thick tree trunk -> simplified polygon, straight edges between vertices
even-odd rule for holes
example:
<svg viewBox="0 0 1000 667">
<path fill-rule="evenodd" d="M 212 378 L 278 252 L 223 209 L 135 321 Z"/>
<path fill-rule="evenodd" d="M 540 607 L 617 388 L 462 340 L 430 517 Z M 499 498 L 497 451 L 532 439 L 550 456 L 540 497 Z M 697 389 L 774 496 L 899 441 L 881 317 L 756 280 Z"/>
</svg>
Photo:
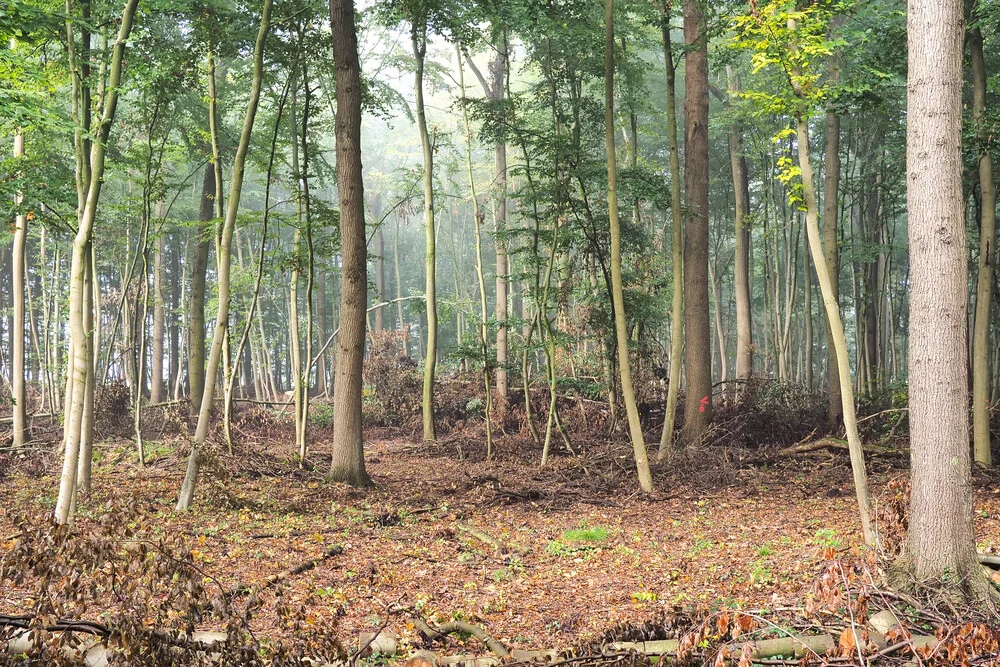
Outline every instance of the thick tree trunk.
<svg viewBox="0 0 1000 667">
<path fill-rule="evenodd" d="M 263 53 L 265 40 L 269 31 L 272 0 L 264 0 L 260 27 L 254 47 L 254 71 L 247 111 L 234 161 L 232 180 L 227 210 L 217 247 L 218 259 L 218 310 L 211 352 L 208 360 L 196 432 L 192 443 L 186 472 L 176 507 L 178 511 L 188 510 L 192 501 L 200 466 L 201 449 L 207 437 L 218 372 L 224 347 L 227 343 L 230 300 L 231 245 L 240 203 L 246 159 L 259 100 L 263 77 Z"/>
<path fill-rule="evenodd" d="M 340 223 L 343 251 L 340 320 L 340 329 L 337 339 L 336 374 L 334 385 L 334 410 L 337 418 L 334 422 L 333 451 L 329 479 L 357 486 L 369 485 L 370 480 L 365 469 L 362 429 L 362 370 L 365 341 L 367 294 L 367 259 L 361 143 L 361 76 L 353 0 L 330 0 L 331 27 L 337 88 L 335 137 L 336 141 L 336 161 L 341 218 Z"/>
<path fill-rule="evenodd" d="M 684 271 L 685 325 L 685 420 L 683 436 L 685 444 L 698 444 L 712 420 L 712 382 L 708 271 L 709 252 L 708 199 L 709 176 L 708 113 L 709 109 L 708 92 L 707 31 L 701 0 L 684 0 L 684 31 L 687 48 L 685 59 L 685 162 L 684 175 L 686 204 L 685 219 Z"/>
<path fill-rule="evenodd" d="M 995 231 L 996 185 L 994 181 L 992 161 L 988 146 L 990 140 L 989 131 L 985 126 L 987 79 L 983 50 L 983 37 L 979 28 L 975 27 L 968 32 L 973 84 L 973 111 L 977 134 L 983 145 L 979 158 L 978 171 L 981 197 L 980 246 L 974 317 L 972 370 L 973 378 L 972 415 L 973 419 L 974 459 L 977 464 L 988 467 L 992 465 L 990 426 L 990 318 L 993 295 L 995 244 Z"/>
<path fill-rule="evenodd" d="M 963 0 L 908 0 L 907 195 L 910 258 L 909 387 L 911 466 L 911 494 L 907 552 L 909 569 L 918 581 L 937 583 L 979 597 L 988 596 L 992 586 L 976 559 L 968 434 L 967 335 L 967 263 L 962 195 Z"/>
</svg>

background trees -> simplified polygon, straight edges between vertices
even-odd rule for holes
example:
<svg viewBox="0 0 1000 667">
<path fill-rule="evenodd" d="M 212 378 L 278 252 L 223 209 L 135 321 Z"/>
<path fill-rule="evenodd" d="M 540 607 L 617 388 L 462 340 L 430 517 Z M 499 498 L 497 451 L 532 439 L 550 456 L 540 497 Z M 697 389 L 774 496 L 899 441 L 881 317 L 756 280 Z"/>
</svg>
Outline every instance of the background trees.
<svg viewBox="0 0 1000 667">
<path fill-rule="evenodd" d="M 192 470 L 180 507 L 189 504 L 200 454 L 214 451 L 213 410 L 227 451 L 240 443 L 231 415 L 240 401 L 295 415 L 297 463 L 310 467 L 327 425 L 333 428 L 332 478 L 365 485 L 361 424 L 365 409 L 394 424 L 411 416 L 384 395 L 385 378 L 415 364 L 423 375 L 421 426 L 426 441 L 455 420 L 434 404 L 472 369 L 497 391 L 464 396 L 463 416 L 481 421 L 498 453 L 521 429 L 546 465 L 555 452 L 576 453 L 577 431 L 625 442 L 625 424 L 641 471 L 648 434 L 661 433 L 661 458 L 741 432 L 743 415 L 762 397 L 829 390 L 826 428 L 850 441 L 863 521 L 868 514 L 860 436 L 851 419 L 856 408 L 894 416 L 886 431 L 903 432 L 914 345 L 912 296 L 919 281 L 908 243 L 913 226 L 906 207 L 905 9 L 899 1 L 723 3 L 687 0 L 679 7 L 568 0 L 378 2 L 356 14 L 351 5 L 298 0 L 262 5 L 210 1 L 115 5 L 99 0 L 21 0 L 0 18 L 0 72 L 11 85 L 0 91 L 0 134 L 5 146 L 0 191 L 6 218 L 0 257 L 0 354 L 17 446 L 23 445 L 28 415 L 64 414 L 66 464 L 58 514 L 65 521 L 89 477 L 95 406 L 122 387 L 134 426 L 137 462 L 145 461 L 143 407 L 179 400 L 193 417 Z M 1000 394 L 992 181 L 994 10 L 986 3 L 968 8 L 969 76 L 958 203 L 976 275 L 956 270 L 947 284 L 975 307 L 954 345 L 970 347 L 977 462 L 990 465 L 991 417 Z M 606 404 L 598 425 L 577 416 L 572 399 Z M 684 134 L 678 139 L 676 99 L 684 95 Z M 952 69 L 946 83 L 956 90 L 966 72 Z M 205 314 L 216 315 L 210 356 Z"/>
</svg>

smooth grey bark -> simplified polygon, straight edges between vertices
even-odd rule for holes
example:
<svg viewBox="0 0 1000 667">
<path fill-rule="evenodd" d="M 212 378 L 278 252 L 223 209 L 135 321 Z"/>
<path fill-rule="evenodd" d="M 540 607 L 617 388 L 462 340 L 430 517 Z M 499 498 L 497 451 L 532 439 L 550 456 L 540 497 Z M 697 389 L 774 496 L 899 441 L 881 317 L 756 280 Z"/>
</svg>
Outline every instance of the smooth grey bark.
<svg viewBox="0 0 1000 667">
<path fill-rule="evenodd" d="M 930 582 L 977 597 L 997 596 L 976 557 L 970 464 L 967 369 L 967 253 L 962 191 L 963 0 L 908 0 L 907 175 L 907 202 L 910 257 L 909 381 L 911 488 L 906 567 L 917 581 Z"/>
<path fill-rule="evenodd" d="M 753 356 L 750 267 L 750 230 L 749 226 L 750 202 L 748 173 L 742 138 L 743 128 L 739 123 L 732 123 L 729 135 L 730 158 L 734 184 L 735 210 L 734 290 L 737 325 L 736 356 L 735 376 L 737 381 L 749 379 L 753 369 Z M 741 89 L 738 75 L 730 65 L 726 65 L 728 89 L 731 97 L 738 98 Z"/>
<path fill-rule="evenodd" d="M 27 421 L 27 403 L 25 355 L 25 273 L 27 230 L 27 217 L 22 211 L 15 216 L 15 225 L 12 249 L 11 274 L 12 288 L 11 292 L 13 320 L 9 333 L 12 343 L 11 374 L 13 431 L 12 436 L 12 447 L 17 448 L 23 447 L 30 438 L 30 432 Z M 19 131 L 14 140 L 14 158 L 23 158 L 25 151 L 25 136 Z M 24 201 L 19 193 L 14 204 L 19 205 Z"/>
<path fill-rule="evenodd" d="M 88 184 L 81 209 L 73 245 L 70 277 L 69 314 L 71 337 L 71 367 L 66 400 L 66 410 L 64 422 L 64 458 L 54 516 L 56 522 L 62 524 L 69 522 L 76 497 L 77 479 L 81 443 L 87 425 L 85 418 L 88 389 L 88 376 L 91 390 L 94 384 L 93 343 L 88 326 L 87 310 L 86 286 L 90 269 L 88 263 L 92 256 L 91 243 L 103 181 L 107 143 L 116 113 L 126 45 L 132 28 L 138 0 L 127 0 L 123 8 L 118 35 L 112 52 L 108 88 L 103 100 L 102 116 L 96 131 L 97 140 L 90 145 L 87 178 L 79 174 L 80 181 Z M 71 50 L 74 37 L 71 22 L 67 18 L 67 28 Z"/>
<path fill-rule="evenodd" d="M 974 313 L 972 371 L 973 376 L 972 407 L 974 461 L 981 466 L 990 467 L 992 463 L 990 421 L 990 320 L 993 296 L 996 224 L 996 206 L 997 194 L 991 155 L 988 148 L 991 137 L 985 123 L 987 92 L 987 76 L 983 48 L 983 36 L 978 26 L 969 30 L 969 46 L 973 85 L 973 112 L 975 128 L 983 147 L 978 158 L 978 173 L 981 199 L 980 212 L 980 241 Z"/>
</svg>

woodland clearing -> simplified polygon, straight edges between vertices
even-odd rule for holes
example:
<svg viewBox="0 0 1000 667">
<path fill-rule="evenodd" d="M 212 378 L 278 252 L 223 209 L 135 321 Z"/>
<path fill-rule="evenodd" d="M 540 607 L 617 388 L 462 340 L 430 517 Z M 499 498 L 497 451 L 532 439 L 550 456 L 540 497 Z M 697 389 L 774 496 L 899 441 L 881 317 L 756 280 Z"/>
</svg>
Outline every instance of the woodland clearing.
<svg viewBox="0 0 1000 667">
<path fill-rule="evenodd" d="M 706 447 L 655 468 L 657 487 L 650 496 L 636 492 L 628 440 L 573 434 L 578 457 L 561 452 L 540 470 L 531 437 L 513 434 L 502 439 L 494 460 L 487 462 L 478 419 L 458 423 L 436 443 L 419 444 L 402 429 L 369 427 L 365 458 L 375 486 L 364 490 L 325 482 L 322 475 L 328 457 L 323 428 L 315 428 L 315 444 L 303 468 L 297 466 L 291 420 L 257 407 L 241 409 L 235 423 L 242 440 L 232 456 L 218 450 L 204 493 L 189 513 L 173 512 L 173 500 L 184 473 L 186 436 L 166 431 L 183 420 L 169 407 L 147 410 L 151 434 L 159 423 L 163 437 L 147 442 L 147 465 L 140 469 L 132 441 L 109 433 L 97 449 L 93 491 L 81 501 L 76 527 L 83 532 L 103 514 L 134 499 L 138 518 L 158 534 L 183 536 L 197 566 L 212 578 L 206 588 L 254 587 L 341 544 L 344 551 L 282 581 L 281 591 L 265 590 L 252 622 L 253 632 L 265 637 L 282 637 L 275 603 L 304 603 L 310 619 L 336 619 L 341 641 L 351 647 L 362 633 L 384 629 L 398 635 L 401 650 L 423 646 L 411 615 L 437 623 L 458 619 L 479 625 L 510 649 L 581 647 L 643 634 L 659 639 L 676 616 L 740 610 L 780 622 L 797 616 L 830 558 L 851 558 L 862 550 L 847 454 L 837 449 L 782 456 L 780 447 Z M 55 503 L 59 458 L 53 451 L 37 448 L 0 457 L 0 492 L 7 499 L 0 517 L 0 557 L 15 545 L 18 515 L 48 515 Z M 976 530 L 981 552 L 992 552 L 1000 542 L 1000 494 L 995 473 L 976 476 Z M 894 491 L 888 482 L 905 475 L 905 455 L 872 456 L 873 496 L 880 502 Z M 0 593 L 0 616 L 24 613 L 28 590 L 10 586 Z M 450 652 L 485 652 L 473 638 L 467 647 L 451 645 Z"/>
</svg>

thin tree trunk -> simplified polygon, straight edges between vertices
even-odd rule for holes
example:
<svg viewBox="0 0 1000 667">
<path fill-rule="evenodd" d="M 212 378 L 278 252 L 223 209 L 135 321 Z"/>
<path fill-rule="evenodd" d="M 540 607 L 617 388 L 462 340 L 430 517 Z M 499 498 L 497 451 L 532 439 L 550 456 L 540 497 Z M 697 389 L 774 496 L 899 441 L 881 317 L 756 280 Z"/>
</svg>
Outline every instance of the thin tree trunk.
<svg viewBox="0 0 1000 667">
<path fill-rule="evenodd" d="M 823 231 L 823 243 L 825 259 L 831 278 L 830 284 L 832 300 L 839 316 L 839 260 L 838 215 L 840 207 L 839 186 L 841 168 L 840 151 L 840 117 L 831 105 L 826 114 L 825 169 Z M 839 422 L 842 417 L 842 398 L 840 394 L 839 373 L 834 335 L 827 317 L 826 333 L 827 337 L 828 394 L 827 416 L 831 423 Z M 828 59 L 828 79 L 831 86 L 837 86 L 840 78 L 840 51 L 835 51 Z"/>
<path fill-rule="evenodd" d="M 107 142 L 116 112 L 126 44 L 131 31 L 138 0 L 127 0 L 123 10 L 117 39 L 112 53 L 108 91 L 104 100 L 101 120 L 87 160 L 90 173 L 80 179 L 88 185 L 73 247 L 70 290 L 70 321 L 72 357 L 72 394 L 67 396 L 64 426 L 64 458 L 58 497 L 54 513 L 56 523 L 66 524 L 69 520 L 76 495 L 77 471 L 80 455 L 80 445 L 83 435 L 87 380 L 94 375 L 92 339 L 87 328 L 85 287 L 87 279 L 93 229 L 102 186 Z M 67 17 L 67 29 L 70 45 L 74 41 L 72 21 Z"/>
<path fill-rule="evenodd" d="M 750 248 L 749 208 L 750 204 L 747 164 L 743 149 L 742 134 L 743 129 L 738 123 L 733 123 L 730 129 L 729 140 L 730 154 L 735 196 L 735 229 L 734 284 L 737 326 L 736 359 L 736 381 L 747 380 L 753 372 L 753 361 L 751 297 L 749 252 Z M 730 65 L 726 65 L 728 88 L 731 97 L 738 98 L 740 91 L 739 77 Z"/>
<path fill-rule="evenodd" d="M 983 36 L 978 26 L 969 30 L 970 61 L 972 66 L 974 123 L 983 148 L 979 156 L 978 172 L 981 196 L 980 245 L 975 301 L 972 368 L 973 380 L 972 411 L 974 450 L 974 460 L 978 464 L 989 468 L 992 464 L 990 426 L 990 385 L 989 381 L 990 361 L 990 313 L 993 299 L 994 261 L 996 256 L 995 243 L 995 233 L 996 185 L 994 181 L 992 161 L 988 146 L 990 138 L 984 119 L 986 112 L 987 78 L 983 50 Z"/>
<path fill-rule="evenodd" d="M 617 161 L 615 140 L 614 107 L 615 44 L 614 39 L 614 0 L 605 0 L 605 145 L 608 164 L 608 196 L 611 249 L 611 275 L 619 373 L 640 487 L 643 492 L 650 493 L 653 489 L 646 448 L 631 375 L 622 273 L 621 244 L 621 231 L 618 207 L 617 184 Z"/>
<path fill-rule="evenodd" d="M 667 128 L 670 160 L 672 240 L 672 267 L 671 340 L 669 378 L 664 420 L 657 457 L 657 461 L 663 461 L 673 448 L 677 406 L 681 379 L 683 335 L 683 229 L 680 164 L 677 131 L 676 92 L 676 72 L 671 43 L 669 7 L 667 2 L 663 19 L 662 32 L 666 69 L 667 94 L 666 102 Z"/>
<path fill-rule="evenodd" d="M 12 447 L 17 448 L 23 447 L 30 438 L 30 432 L 27 421 L 27 402 L 25 356 L 25 273 L 27 230 L 27 217 L 22 211 L 16 215 L 12 250 L 11 277 L 12 284 L 11 297 L 13 304 L 13 325 L 9 332 L 12 342 L 11 376 L 12 396 L 13 438 Z M 14 140 L 14 157 L 19 160 L 25 156 L 25 138 L 23 132 L 19 131 Z M 19 207 L 24 199 L 19 193 L 15 199 L 15 204 Z"/>
<path fill-rule="evenodd" d="M 412 28 L 412 44 L 416 62 L 415 79 L 417 123 L 423 150 L 423 170 L 424 216 L 426 240 L 425 295 L 427 322 L 426 351 L 423 381 L 422 411 L 423 415 L 423 440 L 428 441 L 436 440 L 434 409 L 434 388 L 437 348 L 437 336 L 438 330 L 436 292 L 436 276 L 435 217 L 433 183 L 433 162 L 434 144 L 427 127 L 423 91 L 424 60 L 427 46 L 427 27 L 425 18 L 415 19 Z"/>
<path fill-rule="evenodd" d="M 192 417 L 199 414 L 205 379 L 205 305 L 207 268 L 212 236 L 209 225 L 214 217 L 216 192 L 215 169 L 210 165 L 205 169 L 200 203 L 199 218 L 200 225 L 196 228 L 196 239 L 190 265 L 190 295 L 188 307 L 188 382 L 190 394 L 190 413 Z"/>
<path fill-rule="evenodd" d="M 260 96 L 263 77 L 263 53 L 265 40 L 269 31 L 272 0 L 264 0 L 261 22 L 254 49 L 254 69 L 248 106 L 234 162 L 232 182 L 226 215 L 217 249 L 218 261 L 218 311 L 211 353 L 208 360 L 197 428 L 191 447 L 185 478 L 177 501 L 177 511 L 187 510 L 192 502 L 200 464 L 201 449 L 207 437 L 219 366 L 223 348 L 228 338 L 228 327 L 230 300 L 231 243 L 238 212 L 243 183 L 245 164 Z"/>
<path fill-rule="evenodd" d="M 483 264 L 482 219 L 474 178 L 472 148 L 472 134 L 467 111 L 464 77 L 464 70 L 462 62 L 462 51 L 458 47 L 457 52 L 459 83 L 461 94 L 462 112 L 466 143 L 467 170 L 473 209 L 476 258 L 476 271 L 480 300 L 480 311 L 479 336 L 483 367 L 482 371 L 486 403 L 485 412 L 487 459 L 491 459 L 493 454 L 492 419 L 493 398 L 490 371 L 490 357 L 488 327 L 488 307 Z"/>
<path fill-rule="evenodd" d="M 153 278 L 153 313 L 151 357 L 151 376 L 150 399 L 151 403 L 158 403 L 164 400 L 164 374 L 166 315 L 165 267 L 166 239 L 163 201 L 158 206 L 157 216 L 159 220 L 157 235 L 157 243 L 154 255 Z"/>
</svg>

